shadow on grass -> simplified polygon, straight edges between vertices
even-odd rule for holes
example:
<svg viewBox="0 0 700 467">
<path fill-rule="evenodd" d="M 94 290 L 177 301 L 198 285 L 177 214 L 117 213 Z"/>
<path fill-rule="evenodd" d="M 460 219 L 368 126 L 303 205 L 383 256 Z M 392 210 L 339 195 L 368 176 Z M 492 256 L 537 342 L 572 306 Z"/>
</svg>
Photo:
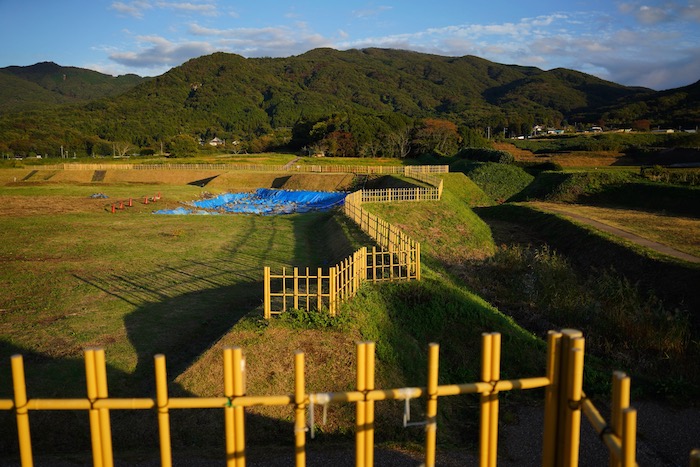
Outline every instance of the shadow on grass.
<svg viewBox="0 0 700 467">
<path fill-rule="evenodd" d="M 111 365 L 107 367 L 109 396 L 127 398 L 155 397 L 154 354 L 166 354 L 170 397 L 194 397 L 174 380 L 217 343 L 243 317 L 258 310 L 262 300 L 262 274 L 264 265 L 276 266 L 280 260 L 279 249 L 291 249 L 294 262 L 316 261 L 329 251 L 326 245 L 308 237 L 322 220 L 334 224 L 322 214 L 292 218 L 292 240 L 267 224 L 261 237 L 260 226 L 254 222 L 213 257 L 205 260 L 189 259 L 157 266 L 149 265 L 127 272 L 113 272 L 76 278 L 130 305 L 133 310 L 123 318 L 128 341 L 123 344 L 132 346 L 136 359 L 134 370 L 129 372 Z M 7 358 L 11 355 L 21 353 L 24 357 L 29 398 L 85 398 L 85 370 L 82 356 L 62 358 L 29 351 L 0 338 L 0 398 L 12 398 L 11 377 Z M 36 456 L 51 455 L 86 465 L 91 461 L 89 420 L 87 411 L 31 411 L 30 416 L 33 449 Z M 224 459 L 223 409 L 171 410 L 171 431 L 173 450 L 195 457 Z M 157 410 L 111 410 L 114 455 L 125 463 L 158 458 Z M 279 419 L 248 413 L 246 417 L 246 438 L 250 447 L 271 445 L 289 449 L 289 454 L 276 455 L 291 462 L 294 436 L 292 420 L 293 408 L 289 406 L 289 418 Z M 5 465 L 17 461 L 18 455 L 16 425 L 13 411 L 0 411 L 0 464 Z M 324 433 L 315 441 L 319 447 L 340 443 L 351 445 L 352 435 Z M 223 380 L 215 392 L 223 395 Z M 257 242 L 253 249 L 248 242 Z"/>
</svg>

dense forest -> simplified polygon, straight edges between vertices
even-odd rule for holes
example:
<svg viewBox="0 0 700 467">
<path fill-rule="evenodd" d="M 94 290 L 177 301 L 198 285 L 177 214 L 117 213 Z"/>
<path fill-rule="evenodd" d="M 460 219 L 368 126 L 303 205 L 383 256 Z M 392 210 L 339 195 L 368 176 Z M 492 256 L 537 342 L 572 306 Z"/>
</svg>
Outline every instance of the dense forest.
<svg viewBox="0 0 700 467">
<path fill-rule="evenodd" d="M 50 63 L 0 69 L 0 152 L 16 155 L 74 153 L 81 155 L 105 155 L 166 150 L 173 155 L 186 155 L 215 137 L 224 141 L 228 150 L 256 152 L 278 148 L 339 156 L 376 156 L 403 157 L 417 153 L 452 154 L 465 146 L 479 146 L 487 132 L 500 136 L 529 135 L 534 125 L 556 128 L 585 128 L 591 125 L 648 130 L 657 126 L 695 128 L 700 122 L 700 82 L 684 88 L 662 92 L 616 84 L 579 72 L 563 69 L 545 71 L 532 67 L 498 64 L 474 56 L 446 57 L 399 50 L 377 49 L 350 50 L 317 49 L 291 58 L 244 58 L 235 54 L 217 53 L 191 60 L 157 77 L 146 79 L 132 75 L 116 77 Z"/>
</svg>

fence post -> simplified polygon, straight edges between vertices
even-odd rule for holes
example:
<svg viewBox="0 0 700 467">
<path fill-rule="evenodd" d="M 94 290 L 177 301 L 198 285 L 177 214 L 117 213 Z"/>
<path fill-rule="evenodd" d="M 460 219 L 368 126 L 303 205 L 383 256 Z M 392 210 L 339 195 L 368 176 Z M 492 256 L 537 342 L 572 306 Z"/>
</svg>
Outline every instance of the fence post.
<svg viewBox="0 0 700 467">
<path fill-rule="evenodd" d="M 421 280 L 421 248 L 420 243 L 416 242 L 415 245 L 415 270 L 416 280 L 419 281 Z"/>
<path fill-rule="evenodd" d="M 245 457 L 244 406 L 234 406 L 233 410 L 234 416 L 234 455 L 236 467 L 245 467 Z M 245 372 L 245 361 L 243 357 L 241 348 L 235 347 L 232 351 L 233 385 L 233 396 L 243 396 L 245 393 L 245 386 L 244 382 Z"/>
<path fill-rule="evenodd" d="M 581 410 L 580 405 L 582 394 L 584 351 L 584 339 L 580 331 L 571 329 L 563 329 L 562 334 L 562 352 L 561 357 L 562 367 L 560 371 L 560 376 L 565 382 L 559 386 L 564 390 L 560 393 L 559 408 L 560 406 L 559 420 L 563 421 L 563 425 L 557 426 L 560 438 L 558 445 L 561 449 L 558 456 L 558 465 L 569 467 L 576 467 L 578 463 L 580 436 L 580 430 Z"/>
<path fill-rule="evenodd" d="M 365 463 L 366 467 L 372 467 L 374 459 L 374 431 L 375 409 L 375 402 L 372 400 L 367 400 L 365 407 Z M 367 392 L 371 391 L 375 389 L 375 342 L 367 342 L 366 360 L 365 371 L 366 369 L 365 388 Z"/>
<path fill-rule="evenodd" d="M 542 467 L 554 467 L 556 460 L 558 414 L 560 387 L 559 389 L 560 380 L 561 338 L 561 332 L 549 331 L 547 338 L 547 358 L 546 375 L 550 382 L 545 390 L 544 413 L 544 431 L 543 442 Z"/>
<path fill-rule="evenodd" d="M 224 408 L 226 466 L 229 467 L 235 467 L 236 463 L 235 455 L 236 455 L 234 416 L 234 411 L 233 407 L 230 403 Z M 233 359 L 233 349 L 229 347 L 225 347 L 223 355 L 224 359 L 224 395 L 230 400 L 234 395 Z"/>
<path fill-rule="evenodd" d="M 264 269 L 264 319 L 271 319 L 271 307 L 270 284 L 270 267 L 265 266 Z"/>
<path fill-rule="evenodd" d="M 103 465 L 106 467 L 113 467 L 113 457 L 112 442 L 109 409 L 104 408 L 99 408 L 98 415 L 100 428 L 101 446 L 103 458 Z M 97 388 L 97 395 L 98 399 L 108 399 L 108 393 L 106 363 L 104 349 L 95 349 L 95 368 Z"/>
<path fill-rule="evenodd" d="M 700 467 L 700 449 L 693 449 L 690 454 L 690 467 Z"/>
<path fill-rule="evenodd" d="M 329 294 L 330 292 L 329 301 L 329 312 L 332 317 L 336 316 L 336 309 L 338 292 L 337 287 L 337 270 L 335 266 L 329 268 Z"/>
<path fill-rule="evenodd" d="M 363 397 L 363 400 L 358 401 L 356 407 L 356 416 L 355 453 L 356 467 L 364 467 L 366 459 L 365 450 L 366 452 L 366 439 L 364 431 L 366 429 L 365 425 L 366 409 L 365 407 L 366 403 Z M 356 390 L 363 393 L 366 389 L 366 364 L 367 342 L 358 342 L 356 349 Z"/>
<path fill-rule="evenodd" d="M 299 292 L 298 283 L 299 279 L 298 272 L 298 268 L 294 266 L 293 271 L 293 282 L 294 280 L 293 287 L 293 305 L 294 309 L 299 309 Z"/>
<path fill-rule="evenodd" d="M 295 435 L 295 463 L 296 467 L 304 467 L 306 464 L 305 446 L 306 436 L 306 422 L 305 417 L 306 407 L 305 403 L 306 397 L 305 391 L 304 352 L 296 351 L 294 359 L 295 383 L 294 403 L 295 401 L 295 425 L 294 429 Z"/>
<path fill-rule="evenodd" d="M 429 344 L 428 365 L 427 397 L 426 412 L 426 443 L 425 450 L 426 454 L 425 463 L 425 467 L 434 467 L 436 458 L 436 441 L 437 419 L 437 399 L 439 359 L 439 344 L 435 343 Z"/>
<path fill-rule="evenodd" d="M 610 425 L 614 433 L 622 440 L 624 432 L 623 429 L 623 411 L 629 408 L 630 400 L 630 379 L 624 372 L 613 372 L 612 389 L 612 402 L 610 420 Z M 618 458 L 610 452 L 610 466 L 619 467 L 623 465 L 623 460 Z M 624 456 L 624 448 L 623 450 L 623 458 Z"/>
<path fill-rule="evenodd" d="M 322 277 L 322 268 L 319 267 L 317 270 L 317 310 L 321 310 L 323 305 L 322 296 L 322 284 L 323 286 Z"/>
<path fill-rule="evenodd" d="M 622 467 L 636 467 L 636 436 L 637 414 L 636 410 L 632 408 L 626 408 L 622 414 L 622 435 L 621 439 L 622 463 Z"/>
<path fill-rule="evenodd" d="M 156 384 L 156 394 L 158 414 L 159 433 L 161 462 L 161 467 L 168 467 L 172 466 L 172 457 L 170 431 L 170 423 L 168 407 L 168 400 L 167 377 L 165 361 L 165 356 L 161 354 L 154 356 Z"/>
<path fill-rule="evenodd" d="M 91 441 L 94 467 L 103 467 L 103 457 L 101 443 L 102 445 L 99 418 L 99 411 L 94 408 L 94 404 L 97 399 L 97 380 L 95 366 L 95 350 L 90 348 L 84 351 L 85 364 L 87 397 L 91 404 L 89 412 L 89 417 L 91 436 Z"/>
<path fill-rule="evenodd" d="M 497 392 L 493 390 L 480 394 L 480 436 L 479 463 L 480 467 L 495 467 L 497 463 L 498 410 L 499 410 Z M 481 381 L 494 385 L 500 378 L 500 355 L 501 337 L 499 333 L 483 333 L 482 339 Z"/>
<path fill-rule="evenodd" d="M 11 364 L 13 383 L 14 397 L 20 454 L 20 458 L 22 466 L 33 466 L 33 460 L 27 403 L 28 401 L 27 397 L 25 375 L 22 355 L 13 355 L 11 358 Z"/>
</svg>

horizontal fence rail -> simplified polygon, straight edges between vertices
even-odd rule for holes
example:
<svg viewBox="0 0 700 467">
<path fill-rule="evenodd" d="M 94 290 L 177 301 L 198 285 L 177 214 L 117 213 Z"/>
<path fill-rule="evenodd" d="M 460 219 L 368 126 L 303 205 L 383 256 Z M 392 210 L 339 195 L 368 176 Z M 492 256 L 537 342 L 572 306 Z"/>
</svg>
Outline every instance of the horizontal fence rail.
<svg viewBox="0 0 700 467">
<path fill-rule="evenodd" d="M 35 166 L 45 170 L 213 170 L 238 171 L 287 172 L 316 173 L 345 173 L 368 174 L 388 174 L 403 175 L 420 179 L 428 174 L 449 173 L 449 166 L 445 165 L 421 166 L 385 166 L 339 165 L 322 165 L 292 164 L 282 165 L 219 163 L 220 164 L 192 163 L 136 164 L 131 163 L 97 164 L 70 163 L 62 164 Z"/>
<path fill-rule="evenodd" d="M 158 421 L 161 466 L 172 466 L 170 411 L 182 409 L 220 409 L 225 421 L 223 446 L 227 466 L 244 466 L 246 458 L 244 409 L 253 406 L 289 406 L 294 422 L 294 464 L 300 467 L 306 465 L 307 432 L 313 436 L 314 405 L 351 403 L 356 405 L 355 430 L 355 466 L 372 466 L 374 462 L 374 425 L 375 403 L 391 400 L 425 399 L 425 417 L 421 423 L 425 428 L 424 466 L 435 466 L 437 446 L 437 418 L 439 398 L 464 394 L 479 394 L 479 466 L 497 466 L 499 392 L 540 388 L 545 389 L 542 466 L 578 466 L 581 411 L 588 418 L 609 451 L 611 466 L 631 467 L 636 465 L 636 411 L 630 407 L 630 380 L 624 373 L 614 372 L 610 420 L 606 421 L 583 392 L 584 338 L 578 330 L 549 331 L 547 342 L 546 373 L 542 376 L 505 380 L 500 379 L 501 353 L 501 335 L 497 333 L 482 333 L 480 382 L 438 385 L 439 344 L 429 344 L 426 386 L 385 389 L 375 388 L 375 345 L 371 342 L 359 342 L 356 349 L 356 389 L 351 391 L 310 393 L 306 392 L 304 354 L 298 351 L 294 356 L 294 386 L 288 395 L 248 395 L 245 386 L 245 360 L 241 348 L 226 348 L 223 352 L 223 391 L 219 397 L 168 397 L 165 355 L 155 355 L 156 398 L 109 398 L 104 350 L 88 348 L 85 352 L 86 397 L 73 399 L 28 399 L 22 355 L 15 355 L 11 359 L 14 399 L 0 399 L 0 410 L 13 410 L 16 418 L 20 461 L 23 467 L 33 466 L 30 421 L 30 411 L 83 410 L 88 412 L 94 466 L 112 466 L 114 462 L 110 410 L 151 410 Z M 691 466 L 696 466 L 700 458 L 700 450 L 691 452 Z M 404 424 L 411 418 L 407 403 Z"/>
</svg>

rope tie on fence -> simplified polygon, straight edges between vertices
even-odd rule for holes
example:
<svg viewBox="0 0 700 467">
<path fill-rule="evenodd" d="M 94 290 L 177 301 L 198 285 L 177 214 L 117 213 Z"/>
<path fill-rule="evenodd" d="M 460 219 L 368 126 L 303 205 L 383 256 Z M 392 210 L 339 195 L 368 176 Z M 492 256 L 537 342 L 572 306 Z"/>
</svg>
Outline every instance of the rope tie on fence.
<svg viewBox="0 0 700 467">
<path fill-rule="evenodd" d="M 404 399 L 405 403 L 403 418 L 403 427 L 405 428 L 413 426 L 419 426 L 426 425 L 427 421 L 414 422 L 410 422 L 411 417 L 410 412 L 410 408 L 411 392 L 412 392 L 410 388 L 401 388 L 397 390 L 398 395 L 397 399 Z"/>
<path fill-rule="evenodd" d="M 584 396 L 579 400 L 577 401 L 569 399 L 567 402 L 569 409 L 574 411 L 581 410 L 584 403 L 587 399 L 587 398 L 588 397 Z"/>
<path fill-rule="evenodd" d="M 309 400 L 309 426 L 305 427 L 303 431 L 309 431 L 311 439 L 315 439 L 315 418 L 314 409 L 315 403 L 322 405 L 323 409 L 322 421 L 322 425 L 325 425 L 327 422 L 327 409 L 330 402 L 330 396 L 326 393 L 317 393 L 319 394 L 310 395 Z"/>
<path fill-rule="evenodd" d="M 599 434 L 599 438 L 601 442 L 605 443 L 604 439 L 606 435 L 615 435 L 615 433 L 614 429 L 610 425 L 606 424 L 602 429 L 600 433 Z"/>
</svg>

